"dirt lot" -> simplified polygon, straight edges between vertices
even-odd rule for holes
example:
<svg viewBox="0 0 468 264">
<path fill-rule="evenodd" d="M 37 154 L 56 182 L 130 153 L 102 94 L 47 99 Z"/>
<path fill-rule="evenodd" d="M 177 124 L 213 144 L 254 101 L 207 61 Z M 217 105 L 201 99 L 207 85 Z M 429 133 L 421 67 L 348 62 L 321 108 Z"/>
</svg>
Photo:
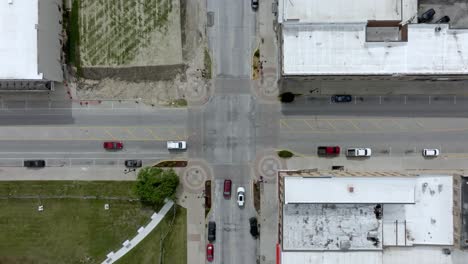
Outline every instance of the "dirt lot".
<svg viewBox="0 0 468 264">
<path fill-rule="evenodd" d="M 111 78 L 105 78 L 101 80 L 80 79 L 72 85 L 76 90 L 79 99 L 87 100 L 94 99 L 137 99 L 141 98 L 144 103 L 156 105 L 184 106 L 177 103 L 182 99 L 187 100 L 189 104 L 203 102 L 209 94 L 210 88 L 210 82 L 206 74 L 206 39 L 204 31 L 206 16 L 206 11 L 205 1 L 179 0 L 146 0 L 131 4 L 130 1 L 103 1 L 81 0 L 80 20 L 80 55 L 85 73 L 95 67 L 105 66 L 95 72 L 95 76 L 103 72 L 110 72 Z M 119 74 L 121 66 L 152 66 L 147 69 L 139 68 L 131 68 L 129 73 Z M 145 21 L 149 15 L 158 17 L 151 26 L 142 26 L 141 21 Z M 141 71 L 145 73 L 143 77 L 133 73 Z M 99 11 L 103 9 L 112 10 L 117 13 Z M 154 69 L 158 67 L 167 67 L 163 70 Z M 123 18 L 116 18 L 116 14 L 121 14 Z M 96 40 L 98 34 L 103 36 Z M 145 78 L 150 75 L 156 78 Z M 151 8 L 145 9 L 148 4 Z M 144 12 L 138 10 L 149 10 Z"/>
<path fill-rule="evenodd" d="M 180 16 L 180 0 L 153 0 L 131 1 L 120 1 L 108 0 L 104 1 L 80 0 L 79 22 L 80 26 L 80 54 L 82 67 L 99 66 L 136 66 L 177 64 L 182 62 L 182 50 Z"/>
</svg>

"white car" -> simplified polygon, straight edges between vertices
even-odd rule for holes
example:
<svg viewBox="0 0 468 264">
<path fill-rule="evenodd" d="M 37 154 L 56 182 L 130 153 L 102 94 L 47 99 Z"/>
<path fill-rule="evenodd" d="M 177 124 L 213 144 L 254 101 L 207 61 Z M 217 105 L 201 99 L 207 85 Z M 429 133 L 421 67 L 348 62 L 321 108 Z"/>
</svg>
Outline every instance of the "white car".
<svg viewBox="0 0 468 264">
<path fill-rule="evenodd" d="M 238 187 L 237 190 L 237 202 L 239 207 L 243 207 L 245 202 L 245 188 L 243 187 Z"/>
<path fill-rule="evenodd" d="M 170 150 L 185 150 L 187 146 L 186 141 L 167 141 L 167 149 Z"/>
<path fill-rule="evenodd" d="M 440 152 L 439 149 L 423 149 L 422 153 L 424 157 L 435 157 L 439 156 Z"/>
</svg>

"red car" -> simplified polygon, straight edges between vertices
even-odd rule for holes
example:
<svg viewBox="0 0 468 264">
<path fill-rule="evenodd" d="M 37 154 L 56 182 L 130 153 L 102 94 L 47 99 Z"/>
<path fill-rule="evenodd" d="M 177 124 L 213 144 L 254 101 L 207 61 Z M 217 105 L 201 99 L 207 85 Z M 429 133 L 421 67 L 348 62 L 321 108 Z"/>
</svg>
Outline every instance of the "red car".
<svg viewBox="0 0 468 264">
<path fill-rule="evenodd" d="M 223 194 L 226 199 L 230 198 L 231 194 L 231 189 L 232 181 L 228 179 L 227 178 L 224 182 L 224 190 Z"/>
<path fill-rule="evenodd" d="M 212 262 L 214 258 L 214 248 L 213 244 L 208 244 L 206 250 L 207 261 Z"/>
<path fill-rule="evenodd" d="M 104 142 L 103 145 L 104 149 L 109 150 L 121 150 L 123 148 L 123 144 L 122 142 L 114 141 L 110 141 L 108 142 Z"/>
<path fill-rule="evenodd" d="M 318 155 L 321 156 L 335 156 L 340 154 L 340 147 L 338 146 L 322 146 L 318 147 Z"/>
</svg>

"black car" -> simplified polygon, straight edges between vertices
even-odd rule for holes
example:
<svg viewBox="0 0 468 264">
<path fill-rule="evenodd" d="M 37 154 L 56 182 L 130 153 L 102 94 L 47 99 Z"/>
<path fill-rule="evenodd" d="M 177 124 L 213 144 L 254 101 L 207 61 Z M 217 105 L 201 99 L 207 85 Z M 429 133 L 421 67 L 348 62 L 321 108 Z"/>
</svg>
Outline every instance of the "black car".
<svg viewBox="0 0 468 264">
<path fill-rule="evenodd" d="M 249 220 L 250 224 L 250 234 L 255 238 L 256 238 L 260 235 L 259 234 L 257 219 L 255 217 L 251 217 Z"/>
<path fill-rule="evenodd" d="M 140 160 L 125 160 L 125 166 L 128 168 L 138 168 L 142 167 L 142 161 Z"/>
<path fill-rule="evenodd" d="M 436 12 L 434 12 L 436 11 L 432 8 L 425 12 L 418 18 L 418 22 L 421 23 L 425 23 L 430 22 L 433 18 Z"/>
<path fill-rule="evenodd" d="M 37 168 L 42 168 L 46 166 L 45 160 L 25 160 L 24 163 L 24 167 Z"/>
<path fill-rule="evenodd" d="M 259 0 L 251 0 L 251 3 L 252 9 L 257 10 L 259 5 Z"/>
<path fill-rule="evenodd" d="M 352 100 L 352 96 L 350 95 L 333 95 L 331 99 L 334 102 L 338 103 L 351 102 Z"/>
<path fill-rule="evenodd" d="M 450 17 L 448 16 L 443 16 L 443 17 L 439 19 L 434 23 L 449 23 L 450 21 Z"/>
<path fill-rule="evenodd" d="M 212 221 L 211 220 L 208 224 L 208 241 L 213 242 L 215 239 L 216 241 L 216 223 Z"/>
</svg>

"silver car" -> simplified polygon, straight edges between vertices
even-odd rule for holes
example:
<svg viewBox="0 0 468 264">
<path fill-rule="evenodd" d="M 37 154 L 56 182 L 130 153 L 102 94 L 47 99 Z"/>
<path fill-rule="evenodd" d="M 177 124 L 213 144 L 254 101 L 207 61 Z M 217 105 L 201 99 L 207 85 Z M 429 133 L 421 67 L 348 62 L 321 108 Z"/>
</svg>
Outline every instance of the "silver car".
<svg viewBox="0 0 468 264">
<path fill-rule="evenodd" d="M 425 157 L 435 157 L 439 156 L 440 152 L 439 149 L 423 149 L 422 154 Z"/>
</svg>

